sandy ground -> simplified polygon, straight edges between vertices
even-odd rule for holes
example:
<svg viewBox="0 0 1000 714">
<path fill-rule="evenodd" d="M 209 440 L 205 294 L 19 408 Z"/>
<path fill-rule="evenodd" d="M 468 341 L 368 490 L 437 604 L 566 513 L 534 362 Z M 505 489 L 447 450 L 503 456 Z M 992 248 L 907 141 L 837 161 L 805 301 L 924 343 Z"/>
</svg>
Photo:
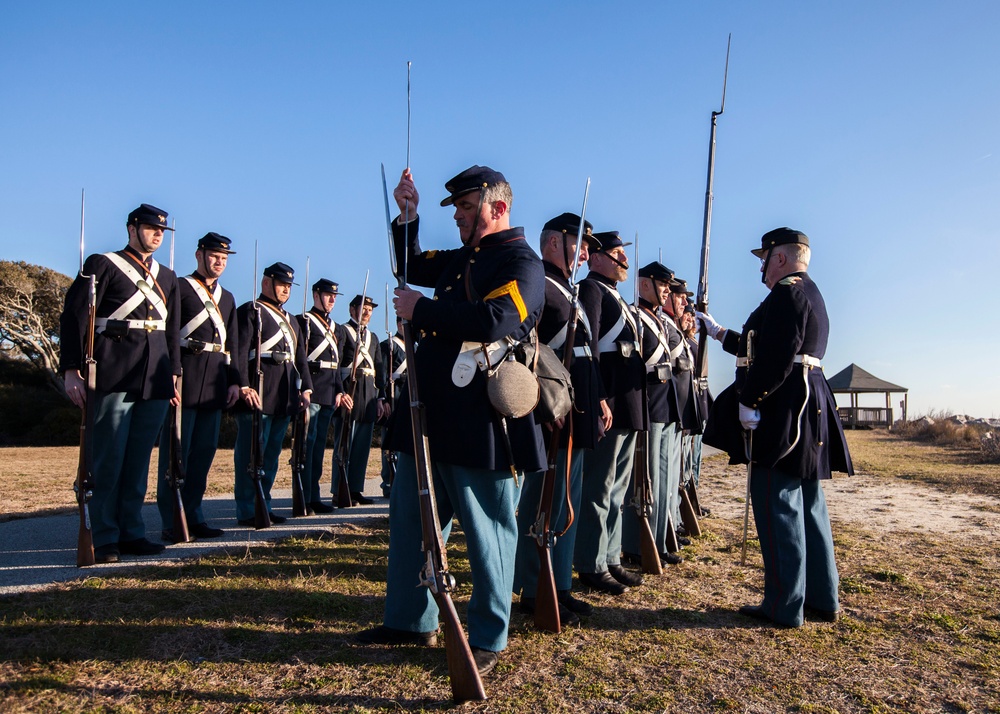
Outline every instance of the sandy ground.
<svg viewBox="0 0 1000 714">
<path fill-rule="evenodd" d="M 824 481 L 823 487 L 832 521 L 853 522 L 880 532 L 899 531 L 936 532 L 962 534 L 1000 541 L 1000 514 L 984 510 L 984 506 L 996 506 L 996 499 L 986 496 L 947 493 L 937 488 L 920 483 L 861 474 L 850 477 L 837 473 L 832 480 Z M 729 466 L 724 457 L 713 457 L 703 463 L 703 485 L 699 493 L 702 504 L 712 509 L 713 514 L 723 518 L 742 518 L 746 485 L 746 467 Z"/>
</svg>

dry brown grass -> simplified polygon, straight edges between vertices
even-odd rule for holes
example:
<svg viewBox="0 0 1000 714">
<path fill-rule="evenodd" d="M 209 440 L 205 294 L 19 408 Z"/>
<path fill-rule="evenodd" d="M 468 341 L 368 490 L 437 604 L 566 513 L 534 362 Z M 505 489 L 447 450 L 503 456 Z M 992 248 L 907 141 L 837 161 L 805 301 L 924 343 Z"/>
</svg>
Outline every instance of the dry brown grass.
<svg viewBox="0 0 1000 714">
<path fill-rule="evenodd" d="M 1000 712 L 1000 612 L 1000 534 L 972 542 L 946 532 L 874 531 L 853 523 L 834 522 L 844 616 L 838 624 L 814 623 L 793 630 L 765 628 L 736 614 L 736 607 L 760 599 L 761 560 L 753 547 L 746 567 L 739 566 L 740 518 L 714 518 L 702 520 L 706 534 L 685 551 L 685 562 L 620 598 L 585 595 L 598 610 L 583 626 L 555 636 L 539 633 L 518 613 L 512 619 L 511 640 L 494 675 L 486 679 L 488 702 L 463 706 L 463 711 L 502 712 L 727 712 Z M 168 568 L 148 569 L 132 577 L 90 578 L 43 592 L 0 599 L 3 651 L 0 655 L 0 710 L 7 712 L 67 711 L 280 712 L 437 710 L 451 708 L 443 648 L 390 648 L 354 644 L 351 634 L 381 620 L 387 534 L 383 520 L 343 527 L 319 539 L 297 539 L 250 551 L 240 550 Z M 869 472 L 897 464 L 895 440 L 859 432 L 849 436 L 857 458 Z M 745 471 L 714 459 L 706 464 L 703 494 L 736 489 Z M 461 586 L 456 598 L 462 614 L 469 595 L 469 573 L 460 533 L 449 546 L 450 562 Z M 936 472 L 917 450 L 902 474 Z"/>
</svg>

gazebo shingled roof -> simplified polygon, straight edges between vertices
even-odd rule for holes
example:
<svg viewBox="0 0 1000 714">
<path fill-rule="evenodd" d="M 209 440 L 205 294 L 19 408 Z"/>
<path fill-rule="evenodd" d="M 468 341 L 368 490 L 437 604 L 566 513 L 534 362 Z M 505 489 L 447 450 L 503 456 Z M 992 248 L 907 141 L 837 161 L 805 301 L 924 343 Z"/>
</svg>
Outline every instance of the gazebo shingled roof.
<svg viewBox="0 0 1000 714">
<path fill-rule="evenodd" d="M 904 387 L 890 383 L 875 376 L 853 363 L 827 380 L 832 391 L 836 393 L 889 393 L 894 392 L 907 393 L 908 389 Z"/>
</svg>

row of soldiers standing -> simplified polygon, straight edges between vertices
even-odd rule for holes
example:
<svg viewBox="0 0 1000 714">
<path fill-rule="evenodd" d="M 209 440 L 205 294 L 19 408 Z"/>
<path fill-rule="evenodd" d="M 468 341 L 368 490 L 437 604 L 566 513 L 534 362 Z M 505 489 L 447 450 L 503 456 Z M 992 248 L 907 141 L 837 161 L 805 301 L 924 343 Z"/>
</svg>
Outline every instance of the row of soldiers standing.
<svg viewBox="0 0 1000 714">
<path fill-rule="evenodd" d="M 310 512 L 332 512 L 321 496 L 324 454 L 329 424 L 353 431 L 347 463 L 352 504 L 371 502 L 362 494 L 374 423 L 389 414 L 385 368 L 393 343 L 381 344 L 368 328 L 375 302 L 359 295 L 351 303 L 351 321 L 338 325 L 329 317 L 339 291 L 338 284 L 324 278 L 312 285 L 313 307 L 303 315 L 293 316 L 284 309 L 294 280 L 294 270 L 280 261 L 264 269 L 259 297 L 236 308 L 235 298 L 219 281 L 233 252 L 230 239 L 211 231 L 199 240 L 194 256 L 198 267 L 191 275 L 180 277 L 152 257 L 169 229 L 166 212 L 145 203 L 127 216 L 128 245 L 119 251 L 89 256 L 67 294 L 61 322 L 61 368 L 70 400 L 82 408 L 92 398 L 93 424 L 87 437 L 92 451 L 89 506 L 95 559 L 98 563 L 117 562 L 121 555 L 155 555 L 165 547 L 148 539 L 141 511 L 147 488 L 150 457 L 158 438 L 160 443 L 157 501 L 163 526 L 162 539 L 169 543 L 179 540 L 173 519 L 166 417 L 170 404 L 181 409 L 180 440 L 184 479 L 180 497 L 191 537 L 218 538 L 225 532 L 208 524 L 201 505 L 216 452 L 224 409 L 233 409 L 237 425 L 234 491 L 239 525 L 254 526 L 254 485 L 250 471 L 251 440 L 259 437 L 263 459 L 261 481 L 268 505 L 288 424 L 294 415 L 308 409 L 310 416 L 303 484 Z M 90 275 L 96 283 L 93 355 L 86 355 Z M 97 377 L 91 394 L 81 372 L 89 356 Z M 258 361 L 264 377 L 262 394 L 251 376 Z M 260 435 L 252 434 L 252 409 L 260 412 Z M 405 366 L 395 361 L 392 378 L 404 378 Z M 270 522 L 281 523 L 285 518 L 270 512 Z"/>
</svg>

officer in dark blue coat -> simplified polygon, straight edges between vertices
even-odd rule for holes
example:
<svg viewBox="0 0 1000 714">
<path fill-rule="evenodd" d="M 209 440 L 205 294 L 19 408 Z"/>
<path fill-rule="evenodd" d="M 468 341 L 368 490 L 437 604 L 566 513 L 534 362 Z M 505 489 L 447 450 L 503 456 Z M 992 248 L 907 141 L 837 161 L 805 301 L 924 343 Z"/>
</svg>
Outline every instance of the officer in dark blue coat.
<svg viewBox="0 0 1000 714">
<path fill-rule="evenodd" d="M 705 443 L 728 451 L 731 463 L 747 463 L 747 444 L 751 445 L 751 498 L 764 564 L 764 595 L 761 605 L 741 607 L 740 613 L 786 626 L 801 626 L 805 613 L 831 622 L 838 617 L 838 580 L 828 513 L 820 480 L 830 478 L 832 471 L 854 472 L 835 402 L 820 365 L 827 348 L 829 325 L 825 304 L 818 288 L 806 272 L 810 259 L 809 238 L 799 231 L 781 227 L 765 234 L 753 254 L 761 259 L 762 280 L 771 292 L 747 319 L 741 334 L 724 329 L 707 314 L 700 316 L 710 334 L 721 341 L 726 350 L 737 355 L 737 380 L 716 399 L 706 428 Z"/>
<path fill-rule="evenodd" d="M 331 422 L 336 411 L 342 404 L 353 405 L 350 396 L 345 394 L 340 370 L 340 353 L 337 337 L 337 325 L 330 315 L 339 294 L 339 284 L 324 278 L 317 281 L 312 287 L 313 307 L 305 314 L 297 317 L 300 332 L 305 336 L 306 354 L 313 385 L 310 401 L 310 418 L 307 436 L 306 459 L 306 470 L 302 480 L 309 509 L 314 513 L 329 513 L 334 510 L 332 506 L 322 502 L 321 487 L 325 450 Z"/>
<path fill-rule="evenodd" d="M 487 395 L 487 376 L 480 364 L 502 359 L 511 341 L 517 344 L 528 340 L 543 308 L 545 282 L 543 264 L 525 240 L 522 228 L 510 228 L 511 188 L 502 174 L 487 167 L 473 166 L 445 184 L 449 195 L 441 205 L 452 205 L 463 246 L 457 249 L 421 251 L 419 241 L 418 195 L 408 168 L 393 193 L 401 212 L 413 218 L 407 229 L 399 218 L 392 222 L 399 267 L 405 266 L 411 283 L 435 288 L 432 299 L 410 289 L 396 288 L 395 311 L 423 333 L 409 379 L 418 379 L 425 410 L 438 510 L 445 538 L 453 517 L 457 517 L 466 535 L 473 583 L 468 609 L 468 640 L 481 673 L 490 672 L 507 643 L 517 532 L 515 515 L 521 483 L 515 474 L 543 470 L 545 462 L 541 431 L 531 415 L 501 421 Z M 390 644 L 435 642 L 439 611 L 428 589 L 417 587 L 424 564 L 409 411 L 401 411 L 391 446 L 401 452 L 390 498 L 390 548 L 384 625 L 358 635 L 364 641 Z"/>
<path fill-rule="evenodd" d="M 599 400 L 600 382 L 591 349 L 593 332 L 570 282 L 574 264 L 580 266 L 586 263 L 592 251 L 602 247 L 592 233 L 592 225 L 586 220 L 579 255 L 575 248 L 581 217 L 572 213 L 564 213 L 544 224 L 540 238 L 540 250 L 545 270 L 545 304 L 538 327 L 538 340 L 548 345 L 563 359 L 574 300 L 578 308 L 570 373 L 574 392 L 574 408 L 572 412 L 572 455 L 568 454 L 570 430 L 561 422 L 560 440 L 555 453 L 555 475 L 550 520 L 552 532 L 559 533 L 551 550 L 552 567 L 560 610 L 560 624 L 575 624 L 581 615 L 591 615 L 593 606 L 572 596 L 573 557 L 581 499 L 583 466 L 586 453 L 596 445 L 601 431 L 601 419 L 608 406 Z M 543 524 L 537 522 L 544 474 L 526 474 L 518 512 L 518 526 L 522 536 L 518 542 L 514 594 L 520 594 L 520 609 L 529 614 L 534 613 L 540 563 L 535 539 L 529 536 L 533 526 L 540 532 Z M 566 459 L 570 459 L 569 501 L 574 517 L 567 529 Z M 551 455 L 551 433 L 546 434 Z"/>
<path fill-rule="evenodd" d="M 242 398 L 236 410 L 237 434 L 234 452 L 235 478 L 234 490 L 239 524 L 253 527 L 254 523 L 254 484 L 249 470 L 250 466 L 252 431 L 252 409 L 262 410 L 261 426 L 263 449 L 263 486 L 266 499 L 270 505 L 270 493 L 277 471 L 284 437 L 291 419 L 298 410 L 309 408 L 312 382 L 306 358 L 305 344 L 297 320 L 281 307 L 288 300 L 295 273 L 287 264 L 278 262 L 264 270 L 259 297 L 240 306 L 237 312 L 240 337 L 240 353 L 238 361 Z M 263 393 L 258 393 L 256 367 L 258 332 L 260 336 L 260 364 L 263 375 Z M 286 519 L 271 513 L 271 523 L 282 524 Z"/>
<path fill-rule="evenodd" d="M 641 355 L 645 364 L 647 409 L 649 415 L 648 446 L 648 471 L 653 494 L 652 512 L 648 520 L 662 561 L 672 564 L 680 563 L 682 558 L 671 552 L 673 540 L 667 536 L 670 529 L 676 527 L 677 521 L 673 511 L 680 479 L 681 461 L 681 434 L 677 393 L 673 376 L 674 366 L 681 352 L 682 338 L 669 313 L 671 291 L 675 283 L 674 272 L 656 260 L 638 270 L 639 303 L 636 313 L 641 329 Z M 639 561 L 639 517 L 632 503 L 635 483 L 631 483 L 627 492 L 623 517 L 623 551 L 635 562 Z"/>
<path fill-rule="evenodd" d="M 231 408 L 240 397 L 239 370 L 234 360 L 239 346 L 235 301 L 232 293 L 221 286 L 219 280 L 233 251 L 230 238 L 211 232 L 199 239 L 195 253 L 197 268 L 194 273 L 179 280 L 180 302 L 180 328 L 179 332 L 183 370 L 181 405 L 181 460 L 184 467 L 184 483 L 181 494 L 190 535 L 196 538 L 213 538 L 223 536 L 224 530 L 207 525 L 202 507 L 208 476 L 217 449 L 223 409 Z M 174 543 L 173 500 L 168 478 L 170 422 L 167 417 L 160 438 L 157 502 L 163 528 L 162 539 Z"/>
<path fill-rule="evenodd" d="M 366 475 L 375 423 L 388 415 L 388 406 L 381 397 L 378 385 L 384 382 L 384 369 L 377 335 L 370 329 L 370 321 L 377 304 L 370 296 L 356 295 L 350 304 L 350 320 L 338 326 L 337 337 L 341 355 L 341 375 L 345 391 L 353 399 L 351 408 L 345 406 L 335 418 L 335 430 L 338 434 L 345 426 L 351 429 L 350 450 L 348 458 L 348 481 L 353 504 L 368 505 L 374 501 L 364 495 Z M 338 493 L 339 475 L 336 469 L 333 474 L 332 493 Z"/>
<path fill-rule="evenodd" d="M 94 349 L 97 370 L 95 420 L 92 431 L 94 487 L 90 508 L 96 563 L 118 562 L 120 554 L 149 555 L 161 553 L 165 546 L 147 541 L 141 511 L 147 488 L 150 456 L 170 401 L 178 402 L 174 378 L 181 374 L 179 335 L 179 297 L 176 275 L 152 258 L 168 229 L 166 212 L 146 203 L 130 213 L 127 220 L 128 244 L 123 250 L 89 256 L 67 293 L 60 325 L 60 370 L 64 373 L 67 395 L 82 409 L 88 394 L 81 373 L 89 310 L 89 275 L 96 276 L 97 304 Z"/>
<path fill-rule="evenodd" d="M 628 278 L 628 260 L 621 237 L 615 231 L 594 234 L 601 244 L 601 249 L 590 254 L 590 274 L 580 283 L 580 299 L 593 331 L 591 349 L 598 363 L 602 386 L 601 398 L 606 399 L 612 415 L 603 422 L 605 434 L 584 461 L 583 488 L 574 561 L 581 582 L 592 589 L 618 596 L 630 587 L 641 584 L 642 576 L 621 566 L 622 507 L 630 480 L 637 432 L 649 428 L 643 391 L 645 368 L 638 345 L 638 329 L 634 315 L 615 286 Z"/>
</svg>

